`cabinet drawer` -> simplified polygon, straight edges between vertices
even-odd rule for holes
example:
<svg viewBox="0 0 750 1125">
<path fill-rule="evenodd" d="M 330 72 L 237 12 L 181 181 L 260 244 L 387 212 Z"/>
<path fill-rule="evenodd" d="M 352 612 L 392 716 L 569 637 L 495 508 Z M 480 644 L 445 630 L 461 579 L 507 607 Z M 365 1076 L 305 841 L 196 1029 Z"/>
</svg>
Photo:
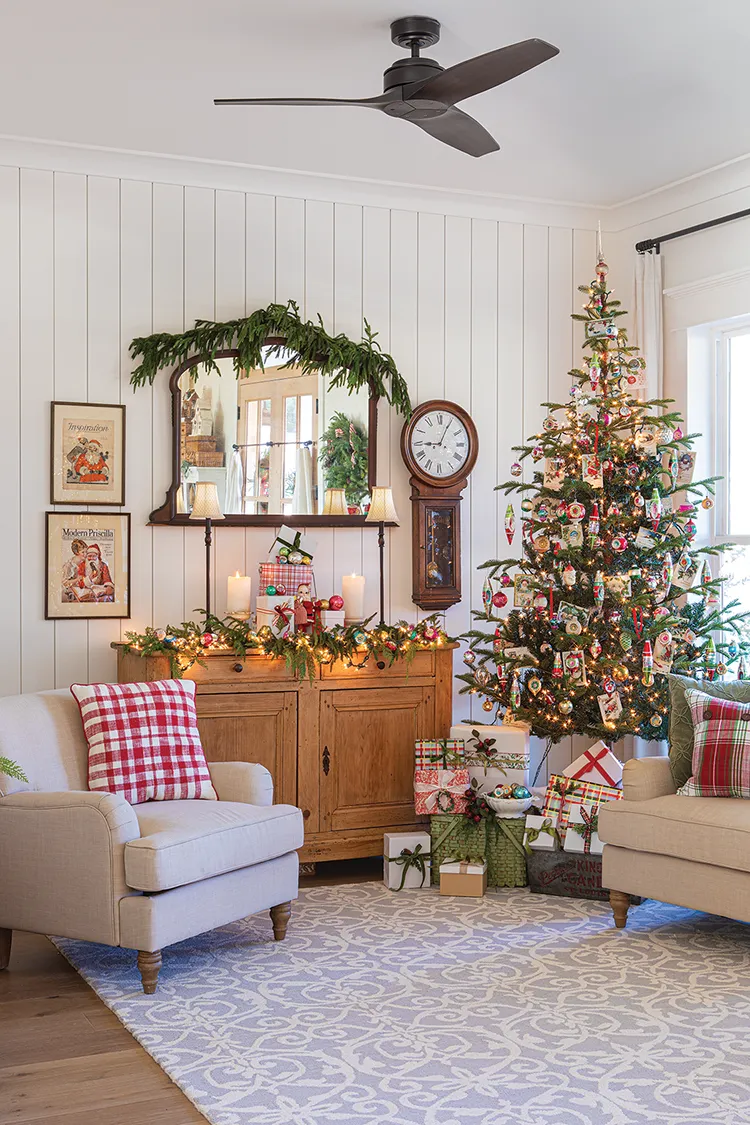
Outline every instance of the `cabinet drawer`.
<svg viewBox="0 0 750 1125">
<path fill-rule="evenodd" d="M 243 658 L 232 655 L 206 656 L 204 665 L 194 664 L 185 676 L 200 685 L 284 682 L 295 681 L 296 677 L 288 671 L 284 661 L 263 656 L 249 655 Z"/>
<path fill-rule="evenodd" d="M 374 680 L 386 682 L 396 679 L 407 680 L 417 677 L 430 678 L 435 676 L 435 650 L 431 649 L 417 652 L 410 663 L 400 659 L 389 665 L 386 661 L 381 669 L 371 656 L 366 665 L 361 671 L 354 666 L 348 667 L 342 662 L 322 666 L 322 680 L 337 679 L 351 681 L 358 685 L 368 680 Z"/>
</svg>

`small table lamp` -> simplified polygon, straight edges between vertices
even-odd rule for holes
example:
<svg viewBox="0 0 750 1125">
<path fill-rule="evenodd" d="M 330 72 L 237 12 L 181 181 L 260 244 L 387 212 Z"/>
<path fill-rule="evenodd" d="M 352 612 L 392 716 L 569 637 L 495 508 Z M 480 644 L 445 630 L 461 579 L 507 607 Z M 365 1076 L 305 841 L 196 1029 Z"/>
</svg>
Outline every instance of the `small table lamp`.
<svg viewBox="0 0 750 1125">
<path fill-rule="evenodd" d="M 205 606 L 207 620 L 211 613 L 211 555 L 212 533 L 212 520 L 221 520 L 225 518 L 219 504 L 217 489 L 215 482 L 198 481 L 194 484 L 195 492 L 193 506 L 188 519 L 205 521 L 206 571 L 206 602 Z"/>
<path fill-rule="evenodd" d="M 390 487 L 381 487 L 375 486 L 372 490 L 370 505 L 366 518 L 366 522 L 378 523 L 379 527 L 378 539 L 380 568 L 380 626 L 385 625 L 384 608 L 384 522 L 398 524 L 399 522 Z"/>
<path fill-rule="evenodd" d="M 345 489 L 326 489 L 322 515 L 348 515 L 348 511 L 346 499 Z"/>
</svg>

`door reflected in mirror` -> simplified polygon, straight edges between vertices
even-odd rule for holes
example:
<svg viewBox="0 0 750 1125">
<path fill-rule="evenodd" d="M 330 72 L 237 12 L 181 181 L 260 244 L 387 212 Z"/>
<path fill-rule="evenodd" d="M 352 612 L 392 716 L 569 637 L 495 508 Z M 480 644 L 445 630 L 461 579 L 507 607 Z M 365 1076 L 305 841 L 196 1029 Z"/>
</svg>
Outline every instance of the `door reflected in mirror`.
<svg viewBox="0 0 750 1125">
<path fill-rule="evenodd" d="M 304 372 L 296 366 L 282 367 L 286 357 L 275 355 L 266 368 L 246 371 L 237 379 L 231 358 L 216 361 L 222 374 L 202 368 L 185 371 L 180 377 L 180 486 L 177 496 L 177 514 L 190 513 L 195 484 L 199 481 L 215 482 L 224 515 L 273 516 L 287 517 L 334 513 L 357 515 L 366 511 L 368 499 L 368 394 L 364 389 L 350 395 L 342 388 L 327 389 L 321 374 Z"/>
</svg>

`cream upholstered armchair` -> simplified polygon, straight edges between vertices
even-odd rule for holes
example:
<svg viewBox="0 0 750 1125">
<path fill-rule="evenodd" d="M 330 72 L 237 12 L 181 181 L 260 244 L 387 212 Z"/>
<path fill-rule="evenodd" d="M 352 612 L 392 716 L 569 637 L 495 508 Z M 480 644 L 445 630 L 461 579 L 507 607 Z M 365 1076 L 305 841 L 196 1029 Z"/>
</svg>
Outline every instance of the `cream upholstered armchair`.
<svg viewBox="0 0 750 1125">
<path fill-rule="evenodd" d="M 298 887 L 298 849 L 304 841 L 302 812 L 291 805 L 274 805 L 272 778 L 263 766 L 240 761 L 208 764 L 219 800 L 156 801 L 131 806 L 120 795 L 87 791 L 87 748 L 77 703 L 66 689 L 0 699 L 0 754 L 18 762 L 30 780 L 28 785 L 0 775 L 0 969 L 7 968 L 13 929 L 74 938 L 137 950 L 144 992 L 155 992 L 163 947 L 269 908 L 276 940 L 283 940 Z"/>
<path fill-rule="evenodd" d="M 623 773 L 623 799 L 599 806 L 599 837 L 604 842 L 602 882 L 609 890 L 616 926 L 624 929 L 632 894 L 706 912 L 750 922 L 750 800 L 677 795 L 668 757 L 647 757 L 626 762 Z"/>
</svg>

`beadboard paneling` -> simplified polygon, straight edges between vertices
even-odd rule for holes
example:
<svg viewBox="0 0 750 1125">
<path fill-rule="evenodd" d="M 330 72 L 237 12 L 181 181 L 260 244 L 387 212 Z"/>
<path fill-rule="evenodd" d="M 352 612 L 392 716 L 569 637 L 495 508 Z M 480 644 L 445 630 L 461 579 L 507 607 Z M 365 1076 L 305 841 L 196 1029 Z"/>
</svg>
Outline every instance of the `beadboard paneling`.
<svg viewBox="0 0 750 1125">
<path fill-rule="evenodd" d="M 111 678 L 115 666 L 109 646 L 131 622 L 44 622 L 44 512 L 48 507 L 47 438 L 51 398 L 126 403 L 128 414 L 127 505 L 133 520 L 132 627 L 183 620 L 205 601 L 201 528 L 147 528 L 148 511 L 162 500 L 170 472 L 168 372 L 153 387 L 131 393 L 128 345 L 134 335 L 179 330 L 197 318 L 231 318 L 275 300 L 295 299 L 308 318 L 320 313 L 329 330 L 357 335 L 364 315 L 401 368 L 415 402 L 445 396 L 470 410 L 479 428 L 481 454 L 463 503 L 464 600 L 446 615 L 450 633 L 465 631 L 481 601 L 480 561 L 508 551 L 503 526 L 506 499 L 492 491 L 514 460 L 511 448 L 541 423 L 541 400 L 565 396 L 578 333 L 567 317 L 578 300 L 574 285 L 589 279 L 595 249 L 593 232 L 371 206 L 29 169 L 0 167 L 0 323 L 5 344 L 3 403 L 6 423 L 0 451 L 8 548 L 0 557 L 6 639 L 0 658 L 0 694 Z M 402 525 L 386 533 L 387 613 L 390 620 L 416 615 L 411 602 L 411 517 L 408 480 L 399 453 L 401 422 L 381 403 L 378 483 L 392 485 Z M 320 593 L 339 587 L 341 573 L 357 569 L 367 575 L 367 611 L 377 611 L 377 534 L 357 529 L 319 532 L 316 565 Z M 237 568 L 253 575 L 268 549 L 269 533 L 218 527 L 214 547 L 214 605 L 224 611 L 226 575 Z M 482 716 L 476 699 L 456 702 L 456 717 Z M 561 745 L 554 761 L 567 759 L 570 748 Z"/>
</svg>

